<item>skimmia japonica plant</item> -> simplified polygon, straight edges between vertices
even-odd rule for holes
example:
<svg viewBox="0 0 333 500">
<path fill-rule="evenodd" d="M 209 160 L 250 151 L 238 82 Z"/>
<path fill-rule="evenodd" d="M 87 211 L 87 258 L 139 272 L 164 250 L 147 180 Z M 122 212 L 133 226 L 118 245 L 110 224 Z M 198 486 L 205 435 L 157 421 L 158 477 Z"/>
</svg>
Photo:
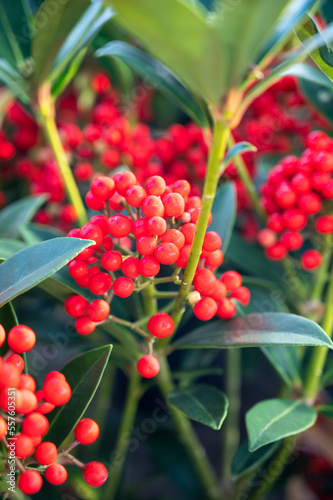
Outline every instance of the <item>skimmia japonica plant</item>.
<svg viewBox="0 0 333 500">
<path fill-rule="evenodd" d="M 333 498 L 331 440 L 333 409 L 332 395 L 333 271 L 332 254 L 333 212 L 332 65 L 333 15 L 331 1 L 297 0 L 21 0 L 0 3 L 0 489 L 3 498 L 108 499 L 241 499 L 299 498 L 329 499 Z"/>
</svg>

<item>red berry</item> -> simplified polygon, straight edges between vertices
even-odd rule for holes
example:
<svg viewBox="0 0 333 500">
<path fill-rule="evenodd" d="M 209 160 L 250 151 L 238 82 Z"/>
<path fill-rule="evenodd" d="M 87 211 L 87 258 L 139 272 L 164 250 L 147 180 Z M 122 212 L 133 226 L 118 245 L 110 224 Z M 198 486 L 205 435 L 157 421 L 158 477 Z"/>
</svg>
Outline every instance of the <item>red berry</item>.
<svg viewBox="0 0 333 500">
<path fill-rule="evenodd" d="M 128 188 L 135 185 L 137 182 L 135 175 L 132 172 L 128 171 L 123 171 L 118 173 L 113 177 L 118 193 L 124 196 Z"/>
<path fill-rule="evenodd" d="M 181 229 L 181 233 L 184 235 L 186 244 L 192 244 L 194 237 L 196 229 L 196 224 L 192 223 L 186 223 L 188 224 L 184 224 Z"/>
<path fill-rule="evenodd" d="M 35 450 L 34 456 L 38 463 L 42 465 L 50 465 L 57 461 L 58 456 L 57 449 L 57 448 L 54 443 L 45 441 L 45 442 L 40 443 Z"/>
<path fill-rule="evenodd" d="M 121 268 L 122 262 L 122 257 L 120 253 L 116 251 L 110 250 L 112 251 L 108 251 L 103 254 L 101 259 L 101 263 L 104 268 L 109 271 L 115 271 Z"/>
<path fill-rule="evenodd" d="M 189 257 L 191 249 L 191 245 L 185 245 L 180 249 L 179 256 L 179 257 L 176 262 L 176 265 L 181 268 L 185 268 L 187 264 Z"/>
<path fill-rule="evenodd" d="M 45 477 L 50 484 L 54 485 L 58 485 L 62 484 L 66 481 L 67 477 L 68 476 L 67 471 L 63 465 L 59 464 L 54 464 L 47 467 L 44 473 Z"/>
<path fill-rule="evenodd" d="M 241 287 L 234 289 L 230 295 L 230 298 L 232 298 L 240 302 L 243 306 L 247 306 L 249 304 L 250 300 L 250 292 L 246 287 L 242 286 L 239 286 Z"/>
<path fill-rule="evenodd" d="M 308 215 L 312 215 L 316 213 L 320 210 L 321 206 L 321 201 L 318 195 L 314 193 L 310 192 L 311 193 L 305 193 L 299 196 L 298 201 L 299 208 L 306 214 Z"/>
<path fill-rule="evenodd" d="M 139 374 L 145 378 L 150 378 L 155 377 L 158 373 L 160 369 L 160 365 L 159 362 L 155 356 L 147 354 L 140 358 L 137 364 L 137 367 Z"/>
<path fill-rule="evenodd" d="M 206 269 L 200 269 L 196 274 L 193 282 L 195 289 L 201 293 L 213 289 L 216 283 L 216 278 L 214 274 L 210 270 Z"/>
<path fill-rule="evenodd" d="M 7 363 L 11 363 L 12 364 L 18 369 L 20 373 L 22 373 L 25 365 L 24 359 L 18 354 L 14 353 L 7 359 Z"/>
<path fill-rule="evenodd" d="M 96 211 L 101 210 L 105 207 L 105 202 L 95 197 L 89 190 L 85 198 L 86 203 L 89 208 Z"/>
<path fill-rule="evenodd" d="M 150 333 L 154 336 L 158 338 L 163 338 L 168 337 L 174 333 L 175 326 L 173 320 L 169 314 L 161 312 L 155 314 L 149 319 L 148 324 L 148 329 Z"/>
<path fill-rule="evenodd" d="M 240 274 L 235 271 L 227 271 L 221 276 L 221 280 L 226 286 L 228 291 L 232 291 L 241 286 L 242 282 L 242 278 Z"/>
<path fill-rule="evenodd" d="M 285 232 L 281 237 L 281 243 L 290 251 L 295 251 L 301 248 L 303 244 L 303 238 L 301 234 L 297 232 Z"/>
<path fill-rule="evenodd" d="M 143 256 L 139 262 L 139 270 L 141 275 L 145 277 L 152 277 L 156 276 L 159 273 L 160 269 L 160 264 L 156 259 L 155 257 L 151 256 Z"/>
<path fill-rule="evenodd" d="M 91 193 L 97 198 L 104 201 L 108 200 L 113 194 L 115 190 L 115 184 L 114 180 L 106 176 L 99 176 L 92 181 L 91 186 Z"/>
<path fill-rule="evenodd" d="M 169 229 L 169 230 L 165 232 L 161 238 L 161 242 L 169 242 L 174 244 L 179 250 L 183 247 L 185 243 L 185 239 L 184 234 L 180 231 L 176 229 Z"/>
<path fill-rule="evenodd" d="M 301 211 L 296 209 L 290 209 L 283 212 L 283 220 L 286 228 L 293 231 L 298 231 L 304 228 L 307 222 L 307 218 L 305 214 Z"/>
<path fill-rule="evenodd" d="M 148 220 L 144 218 L 140 218 L 133 222 L 132 227 L 132 232 L 134 236 L 138 239 L 142 236 L 149 236 L 148 224 Z"/>
<path fill-rule="evenodd" d="M 69 316 L 76 318 L 81 316 L 85 314 L 88 305 L 88 301 L 82 297 L 78 295 L 74 295 L 69 297 L 65 300 L 64 306 L 66 311 Z"/>
<path fill-rule="evenodd" d="M 43 482 L 41 475 L 37 471 L 31 470 L 27 470 L 21 474 L 18 480 L 18 486 L 23 493 L 27 495 L 32 495 L 37 493 L 41 490 Z"/>
<path fill-rule="evenodd" d="M 132 293 L 134 289 L 134 283 L 131 279 L 124 277 L 118 277 L 114 282 L 112 288 L 114 294 L 122 298 L 124 298 L 129 297 Z"/>
<path fill-rule="evenodd" d="M 126 277 L 134 279 L 137 278 L 140 274 L 139 266 L 140 262 L 138 258 L 134 257 L 127 257 L 122 263 L 122 270 Z"/>
<path fill-rule="evenodd" d="M 31 376 L 27 374 L 21 374 L 19 387 L 17 388 L 22 389 L 26 389 L 32 392 L 35 392 L 36 388 L 36 383 L 32 376 Z"/>
<path fill-rule="evenodd" d="M 102 299 L 98 299 L 90 303 L 87 309 L 87 314 L 88 318 L 94 322 L 99 322 L 103 321 L 109 316 L 110 312 L 110 308 L 109 303 Z"/>
<path fill-rule="evenodd" d="M 44 415 L 34 412 L 26 416 L 23 422 L 22 427 L 22 432 L 26 435 L 32 437 L 41 436 L 43 435 L 48 431 L 49 423 L 47 419 Z"/>
<path fill-rule="evenodd" d="M 157 242 L 154 236 L 142 236 L 137 240 L 136 245 L 137 251 L 142 255 L 152 255 L 154 252 L 157 245 Z"/>
<path fill-rule="evenodd" d="M 10 348 L 14 351 L 18 353 L 22 353 L 31 350 L 35 344 L 36 340 L 35 333 L 28 327 L 24 325 L 17 325 L 12 328 L 9 332 L 7 337 L 7 341 Z"/>
<path fill-rule="evenodd" d="M 316 224 L 316 229 L 319 233 L 324 234 L 328 234 L 333 232 L 333 217 L 332 215 L 328 215 L 326 216 L 322 216 L 317 219 Z"/>
<path fill-rule="evenodd" d="M 7 435 L 8 427 L 7 423 L 4 418 L 0 416 L 0 440 L 2 440 Z"/>
<path fill-rule="evenodd" d="M 287 255 L 288 251 L 285 245 L 280 242 L 276 243 L 270 247 L 266 248 L 266 254 L 269 259 L 274 260 L 280 260 L 284 259 Z"/>
<path fill-rule="evenodd" d="M 180 217 L 180 215 L 184 212 L 185 206 L 184 198 L 178 193 L 170 193 L 163 197 L 163 203 L 165 210 L 165 215 L 169 217 Z"/>
<path fill-rule="evenodd" d="M 265 248 L 269 247 L 276 243 L 277 241 L 277 236 L 275 232 L 270 229 L 266 228 L 260 230 L 257 236 L 257 240 L 260 245 Z"/>
<path fill-rule="evenodd" d="M 226 320 L 232 318 L 236 312 L 236 307 L 234 303 L 229 299 L 227 298 L 223 298 L 218 305 L 217 312 L 217 316 L 222 319 Z"/>
<path fill-rule="evenodd" d="M 212 231 L 210 231 L 205 234 L 203 245 L 203 248 L 205 251 L 212 252 L 217 250 L 221 248 L 222 242 L 221 238 L 220 237 L 217 232 Z"/>
<path fill-rule="evenodd" d="M 110 290 L 112 283 L 112 279 L 110 275 L 106 273 L 100 272 L 98 272 L 91 277 L 89 281 L 89 290 L 93 293 L 97 295 L 101 295 L 108 292 Z"/>
<path fill-rule="evenodd" d="M 166 187 L 166 184 L 163 178 L 159 176 L 153 176 L 149 178 L 148 177 L 145 188 L 148 195 L 152 195 L 159 196 L 163 195 L 164 192 Z"/>
<path fill-rule="evenodd" d="M 267 226 L 270 230 L 279 233 L 283 231 L 285 226 L 285 223 L 281 214 L 277 213 L 273 213 L 268 217 Z"/>
<path fill-rule="evenodd" d="M 111 216 L 109 219 L 109 231 L 111 235 L 112 236 L 118 238 L 122 238 L 126 236 L 131 232 L 132 228 L 132 222 L 127 216 L 120 214 L 117 215 Z"/>
<path fill-rule="evenodd" d="M 140 208 L 142 204 L 147 195 L 143 187 L 135 185 L 130 187 L 126 190 L 125 197 L 127 202 L 132 206 L 136 208 Z"/>
<path fill-rule="evenodd" d="M 85 446 L 94 442 L 95 442 L 99 435 L 100 430 L 98 425 L 95 421 L 88 418 L 84 418 L 78 423 L 75 428 L 75 439 Z"/>
<path fill-rule="evenodd" d="M 83 472 L 83 478 L 87 484 L 94 487 L 98 487 L 105 483 L 106 479 L 107 481 L 108 473 L 106 467 L 102 463 L 98 462 L 90 462 L 84 467 Z"/>
<path fill-rule="evenodd" d="M 301 264 L 304 270 L 311 271 L 315 270 L 321 265 L 322 261 L 322 256 L 320 252 L 316 250 L 312 249 L 305 251 L 303 255 L 301 257 Z"/>
<path fill-rule="evenodd" d="M 33 453 L 34 447 L 31 437 L 27 436 L 23 434 L 19 434 L 15 436 L 15 439 L 11 440 L 10 438 L 9 442 L 11 443 L 11 442 L 15 443 L 15 455 L 19 458 L 27 458 Z"/>
<path fill-rule="evenodd" d="M 9 363 L 3 363 L 1 367 L 0 368 L 0 388 L 3 387 L 18 387 L 19 383 L 20 383 L 20 372 L 17 367 L 13 364 Z"/>
<path fill-rule="evenodd" d="M 95 330 L 96 326 L 94 321 L 92 321 L 89 317 L 83 316 L 81 317 L 76 319 L 75 323 L 74 325 L 77 332 L 82 335 L 87 335 L 91 333 Z"/>
<path fill-rule="evenodd" d="M 6 334 L 4 329 L 2 325 L 0 325 L 0 347 L 2 346 L 5 341 L 6 337 Z"/>
<path fill-rule="evenodd" d="M 88 266 L 86 262 L 76 259 L 74 259 L 69 263 L 68 268 L 69 273 L 71 277 L 75 278 L 81 278 L 85 276 L 87 274 L 88 270 Z"/>
<path fill-rule="evenodd" d="M 160 198 L 154 195 L 149 195 L 151 196 L 147 196 L 143 202 L 141 209 L 143 214 L 146 218 L 149 218 L 154 216 L 158 216 L 163 217 L 164 213 L 164 206 Z"/>
<path fill-rule="evenodd" d="M 170 265 L 175 263 L 179 257 L 179 250 L 175 244 L 166 242 L 167 243 L 161 243 L 156 249 L 154 253 L 156 260 L 162 264 L 166 265 Z"/>
<path fill-rule="evenodd" d="M 161 236 L 166 232 L 167 226 L 165 219 L 161 217 L 157 216 L 154 216 L 149 219 L 148 218 L 147 226 L 148 229 L 151 235 Z"/>
<path fill-rule="evenodd" d="M 209 320 L 214 317 L 217 311 L 217 305 L 215 301 L 210 297 L 205 297 L 200 300 L 194 305 L 194 313 L 197 318 L 203 321 L 205 321 Z"/>
<path fill-rule="evenodd" d="M 55 378 L 50 379 L 44 382 L 43 391 L 45 401 L 49 403 L 56 405 L 54 406 L 59 406 L 63 405 L 68 402 L 71 396 L 71 389 L 69 385 L 66 380 Z"/>
</svg>

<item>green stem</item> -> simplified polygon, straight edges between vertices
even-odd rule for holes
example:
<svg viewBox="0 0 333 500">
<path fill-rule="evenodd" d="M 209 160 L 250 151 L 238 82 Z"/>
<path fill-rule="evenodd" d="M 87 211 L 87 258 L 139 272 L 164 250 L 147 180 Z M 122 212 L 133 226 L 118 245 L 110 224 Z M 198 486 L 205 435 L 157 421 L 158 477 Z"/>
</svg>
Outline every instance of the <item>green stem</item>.
<svg viewBox="0 0 333 500">
<path fill-rule="evenodd" d="M 304 387 L 304 395 L 311 401 L 313 401 L 320 387 L 320 381 L 323 371 L 328 353 L 328 348 L 324 347 L 317 347 L 313 349 L 311 360 L 308 367 Z M 331 273 L 326 294 L 325 303 L 325 311 L 322 323 L 321 325 L 323 329 L 330 338 L 332 337 L 333 323 L 333 267 L 332 265 Z"/>
<path fill-rule="evenodd" d="M 245 188 L 248 195 L 252 202 L 253 207 L 258 216 L 263 223 L 266 219 L 266 214 L 263 208 L 260 203 L 256 188 L 250 175 L 246 165 L 241 155 L 237 155 L 232 159 L 236 167 L 238 175 L 241 181 Z M 231 134 L 228 142 L 230 148 L 236 144 Z"/>
<path fill-rule="evenodd" d="M 63 147 L 55 121 L 55 110 L 54 101 L 47 86 L 40 89 L 39 100 L 39 119 L 46 138 L 52 150 L 58 165 L 66 190 L 68 198 L 74 207 L 78 218 L 78 221 L 81 226 L 87 223 L 87 217 L 84 205 L 79 191 L 71 170 L 66 153 Z"/>
<path fill-rule="evenodd" d="M 241 380 L 241 349 L 226 349 L 226 382 L 225 391 L 229 401 L 228 415 L 222 429 L 223 444 L 222 465 L 222 475 L 223 481 L 226 486 L 231 482 L 231 475 L 230 464 L 238 446 L 239 442 L 239 423 Z"/>
<path fill-rule="evenodd" d="M 284 441 L 277 453 L 272 459 L 266 467 L 266 474 L 262 477 L 260 486 L 250 495 L 246 497 L 249 500 L 260 500 L 266 498 L 266 496 L 278 479 L 285 468 L 294 448 L 295 440 L 295 436 L 288 436 Z M 242 498 L 241 496 L 237 496 L 237 498 Z"/>
<path fill-rule="evenodd" d="M 141 377 L 134 366 L 133 372 L 130 377 L 127 392 L 124 410 L 115 447 L 112 455 L 114 455 L 116 464 L 111 462 L 107 484 L 105 491 L 104 498 L 111 500 L 117 499 L 117 493 L 120 482 L 124 464 L 129 444 L 129 439 L 134 423 L 140 396 L 140 385 Z"/>
<path fill-rule="evenodd" d="M 200 481 L 205 490 L 208 500 L 217 500 L 221 498 L 219 487 L 215 474 L 206 456 L 205 451 L 200 442 L 188 419 L 178 410 L 172 409 L 172 418 L 180 439 L 186 450 L 191 460 Z M 166 358 L 162 357 L 159 359 L 161 367 L 157 382 L 166 401 L 170 393 L 175 390 L 171 375 L 170 369 Z"/>
<path fill-rule="evenodd" d="M 177 328 L 181 320 L 183 314 L 187 296 L 191 287 L 200 257 L 203 243 L 214 198 L 216 193 L 220 172 L 220 163 L 225 151 L 230 131 L 229 127 L 227 127 L 223 118 L 215 121 L 213 138 L 213 142 L 210 150 L 205 181 L 202 198 L 202 203 L 200 213 L 192 246 L 187 265 L 185 270 L 172 315 L 176 328 Z"/>
</svg>

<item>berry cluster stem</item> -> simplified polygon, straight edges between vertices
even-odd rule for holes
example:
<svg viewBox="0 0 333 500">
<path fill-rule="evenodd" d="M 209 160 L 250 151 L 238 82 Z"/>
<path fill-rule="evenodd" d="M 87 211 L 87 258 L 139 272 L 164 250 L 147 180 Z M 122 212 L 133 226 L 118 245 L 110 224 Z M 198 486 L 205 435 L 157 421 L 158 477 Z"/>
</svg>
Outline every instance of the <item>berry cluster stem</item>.
<svg viewBox="0 0 333 500">
<path fill-rule="evenodd" d="M 80 226 L 86 224 L 88 220 L 83 202 L 68 161 L 66 153 L 63 147 L 55 121 L 55 110 L 54 101 L 51 95 L 49 86 L 45 85 L 40 88 L 38 97 L 39 103 L 39 120 L 45 136 L 52 150 L 58 165 L 66 190 L 68 198 L 74 207 L 77 215 Z"/>
<path fill-rule="evenodd" d="M 213 140 L 209 155 L 205 182 L 203 191 L 201 208 L 196 230 L 187 265 L 183 277 L 172 315 L 176 328 L 177 328 L 181 320 L 184 310 L 185 303 L 192 284 L 199 260 L 211 210 L 216 192 L 217 187 L 220 174 L 220 166 L 221 160 L 225 152 L 230 131 L 228 126 L 224 117 L 215 120 L 213 134 Z"/>
<path fill-rule="evenodd" d="M 320 386 L 320 381 L 323 371 L 328 353 L 328 348 L 324 347 L 315 347 L 313 350 L 306 377 L 304 387 L 304 396 L 312 402 L 315 398 Z M 323 329 L 330 338 L 332 337 L 333 327 L 333 310 L 332 306 L 333 300 L 333 266 L 331 267 L 331 273 L 326 294 L 325 303 L 325 311 L 322 323 L 321 325 Z"/>
</svg>

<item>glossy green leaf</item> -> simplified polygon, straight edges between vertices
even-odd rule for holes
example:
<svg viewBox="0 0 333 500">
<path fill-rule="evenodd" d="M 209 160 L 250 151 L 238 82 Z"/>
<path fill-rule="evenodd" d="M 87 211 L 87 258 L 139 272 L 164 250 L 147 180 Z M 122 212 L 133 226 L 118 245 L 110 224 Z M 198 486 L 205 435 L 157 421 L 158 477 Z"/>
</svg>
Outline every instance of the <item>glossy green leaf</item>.
<svg viewBox="0 0 333 500">
<path fill-rule="evenodd" d="M 22 242 L 18 240 L 10 239 L 0 239 L 0 261 L 8 259 L 10 257 L 21 250 L 26 247 L 25 243 Z"/>
<path fill-rule="evenodd" d="M 299 401 L 284 399 L 271 399 L 259 403 L 249 410 L 246 415 L 246 424 L 249 440 L 249 447 L 250 451 L 254 451 L 263 446 L 277 441 L 285 437 L 299 433 L 314 425 L 317 417 L 317 413 L 315 409 Z"/>
<path fill-rule="evenodd" d="M 331 403 L 329 404 L 325 404 L 317 406 L 316 407 L 317 412 L 327 417 L 332 418 L 333 418 L 333 404 Z"/>
<path fill-rule="evenodd" d="M 224 393 L 213 386 L 204 384 L 198 384 L 187 389 L 181 390 L 177 390 L 169 394 L 168 399 L 171 404 L 191 419 L 199 422 L 216 430 L 220 429 L 226 417 L 228 409 L 228 400 Z"/>
<path fill-rule="evenodd" d="M 253 151 L 257 151 L 257 147 L 250 143 L 246 141 L 242 141 L 235 144 L 229 149 L 227 154 L 224 159 L 222 165 L 223 169 L 231 162 L 234 157 L 250 151 L 255 152 Z"/>
<path fill-rule="evenodd" d="M 313 67 L 309 67 L 309 76 L 313 76 L 307 78 L 305 74 L 300 74 L 298 77 L 299 88 L 304 97 L 312 104 L 317 111 L 321 114 L 332 124 L 333 122 L 333 85 L 331 81 L 325 74 Z"/>
<path fill-rule="evenodd" d="M 47 77 L 51 69 L 60 48 L 73 28 L 80 19 L 91 2 L 88 0 L 63 0 L 57 4 L 55 9 L 53 0 L 45 0 L 37 13 L 35 21 L 35 35 L 32 41 L 32 55 L 35 61 L 34 80 L 37 85 L 41 84 Z"/>
<path fill-rule="evenodd" d="M 83 250 L 92 244 L 93 242 L 89 240 L 82 240 L 74 238 L 58 238 L 24 248 L 9 258 L 0 265 L 0 305 L 4 304 L 11 300 L 18 295 L 33 287 L 45 279 L 53 274 L 71 260 Z"/>
<path fill-rule="evenodd" d="M 10 63 L 3 58 L 0 58 L 0 82 L 2 83 L 11 90 L 11 92 L 25 103 L 29 103 L 29 98 L 28 93 L 27 86 L 17 71 L 10 64 Z"/>
<path fill-rule="evenodd" d="M 321 346 L 327 347 L 333 350 L 333 345 L 330 339 L 318 324 L 304 317 L 287 313 L 252 313 L 244 316 L 235 318 L 229 321 L 215 321 L 197 329 L 181 338 L 173 344 L 173 347 L 178 349 L 191 348 L 218 348 L 268 346 L 273 345 L 298 345 Z"/>
<path fill-rule="evenodd" d="M 63 92 L 73 79 L 76 75 L 83 61 L 87 51 L 87 48 L 81 50 L 69 65 L 66 69 L 56 80 L 52 88 L 52 96 L 56 98 Z"/>
<path fill-rule="evenodd" d="M 228 70 L 230 63 L 230 51 L 223 50 L 218 31 L 214 23 L 207 18 L 207 10 L 197 2 L 193 5 L 179 0 L 126 0 L 108 0 L 108 4 L 115 8 L 118 14 L 117 21 L 141 40 L 151 53 L 170 69 L 196 94 L 201 96 L 209 102 L 218 103 L 222 94 L 227 90 Z"/>
<path fill-rule="evenodd" d="M 50 426 L 44 440 L 54 442 L 58 448 L 71 432 L 84 413 L 92 399 L 99 385 L 110 356 L 112 346 L 108 345 L 84 353 L 75 358 L 71 361 L 61 370 L 70 386 L 72 391 L 72 395 L 68 403 L 63 406 L 56 408 L 50 415 L 49 420 Z"/>
<path fill-rule="evenodd" d="M 324 387 L 328 386 L 333 385 L 333 365 L 328 363 L 327 363 L 322 377 L 321 382 L 323 386 Z M 328 362 L 330 359 L 329 357 Z"/>
<path fill-rule="evenodd" d="M 252 452 L 249 451 L 249 445 L 246 439 L 240 446 L 237 450 L 232 460 L 231 466 L 231 470 L 232 476 L 234 480 L 241 478 L 245 475 L 255 471 L 259 467 L 267 460 L 276 452 L 280 445 L 280 441 L 274 442 L 261 447 L 257 450 Z"/>
<path fill-rule="evenodd" d="M 31 29 L 32 17 L 28 0 L 15 0 L 15 2 L 5 1 L 0 3 L 0 38 L 1 42 L 0 49 L 0 54 L 6 58 L 7 60 L 15 65 L 22 63 L 24 59 L 30 56 Z"/>
<path fill-rule="evenodd" d="M 332 0 L 323 0 L 325 1 L 321 2 L 320 9 L 320 11 L 324 18 L 327 24 L 331 23 L 333 20 L 333 5 Z"/>
<path fill-rule="evenodd" d="M 118 58 L 128 65 L 131 69 L 140 74 L 151 87 L 156 87 L 180 107 L 194 120 L 200 125 L 204 127 L 208 125 L 207 112 L 204 112 L 204 105 L 199 102 L 184 86 L 176 76 L 168 68 L 146 53 L 136 47 L 120 41 L 115 41 L 109 43 L 97 50 L 96 55 L 98 57 L 108 56 L 114 58 Z"/>
<path fill-rule="evenodd" d="M 227 182 L 218 188 L 213 204 L 212 210 L 213 220 L 209 227 L 209 231 L 216 231 L 222 239 L 222 251 L 225 253 L 228 247 L 235 222 L 237 207 L 236 190 L 233 182 Z"/>
<path fill-rule="evenodd" d="M 0 236 L 5 236 L 12 238 L 18 235 L 22 227 L 33 218 L 39 208 L 45 203 L 47 196 L 43 195 L 31 196 L 19 199 L 19 200 L 12 203 L 1 210 L 0 215 Z"/>
<path fill-rule="evenodd" d="M 273 347 L 262 347 L 261 349 L 264 354 L 273 366 L 282 379 L 289 387 L 298 386 L 298 387 L 302 385 L 301 376 L 301 365 L 296 346 L 275 346 Z"/>
</svg>

